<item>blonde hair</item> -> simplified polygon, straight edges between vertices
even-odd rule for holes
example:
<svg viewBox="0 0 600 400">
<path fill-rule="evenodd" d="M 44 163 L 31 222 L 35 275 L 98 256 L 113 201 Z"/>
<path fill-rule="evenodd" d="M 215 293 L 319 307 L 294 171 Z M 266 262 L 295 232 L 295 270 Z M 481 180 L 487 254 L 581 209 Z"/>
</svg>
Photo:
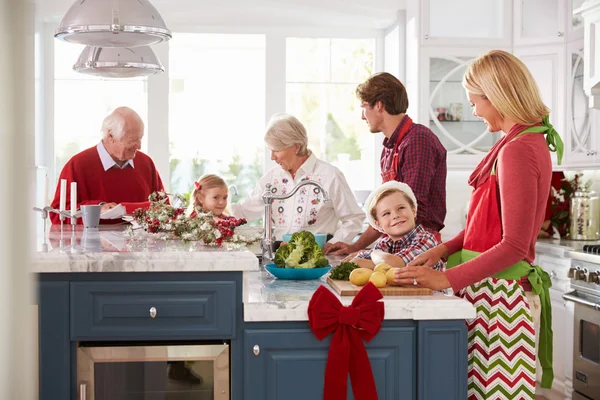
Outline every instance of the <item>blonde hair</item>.
<svg viewBox="0 0 600 400">
<path fill-rule="evenodd" d="M 301 122 L 294 116 L 284 113 L 279 113 L 273 115 L 269 121 L 265 135 L 264 140 L 268 148 L 275 151 L 280 151 L 288 147 L 298 144 L 299 148 L 297 155 L 302 156 L 309 155 L 311 151 L 307 148 L 308 142 L 307 131 Z"/>
<path fill-rule="evenodd" d="M 200 177 L 195 183 L 195 185 L 191 195 L 190 204 L 186 213 L 189 217 L 197 207 L 203 208 L 202 200 L 207 192 L 205 191 L 218 187 L 227 187 L 226 182 L 222 178 L 217 175 L 213 174 L 207 174 Z"/>
<path fill-rule="evenodd" d="M 544 104 L 541 98 L 538 87 L 532 75 L 523 62 L 510 53 L 500 50 L 492 50 L 477 59 L 470 65 L 463 78 L 462 84 L 465 89 L 472 94 L 484 96 L 491 102 L 502 118 L 508 118 L 522 125 L 532 125 L 541 123 L 543 118 L 549 114 L 550 110 Z"/>
<path fill-rule="evenodd" d="M 376 196 L 369 211 L 372 218 L 376 221 L 378 220 L 376 213 L 376 207 L 379 202 L 385 198 L 395 193 L 401 193 L 414 211 L 415 209 L 415 203 L 409 195 L 403 191 L 395 188 L 393 188 L 384 190 Z"/>
</svg>

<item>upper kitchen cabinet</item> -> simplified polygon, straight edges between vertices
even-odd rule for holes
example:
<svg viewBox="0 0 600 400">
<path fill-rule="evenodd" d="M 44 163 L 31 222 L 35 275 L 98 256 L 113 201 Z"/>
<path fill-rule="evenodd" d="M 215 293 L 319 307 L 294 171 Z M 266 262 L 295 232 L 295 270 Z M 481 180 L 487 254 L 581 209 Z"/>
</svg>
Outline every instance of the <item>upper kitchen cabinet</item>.
<svg viewBox="0 0 600 400">
<path fill-rule="evenodd" d="M 584 33 L 584 22 L 583 18 L 580 14 L 574 15 L 574 11 L 580 8 L 585 0 L 572 0 L 566 2 L 567 12 L 566 17 L 567 35 L 567 39 L 570 41 L 583 39 Z"/>
<path fill-rule="evenodd" d="M 512 0 L 455 0 L 451 1 L 445 0 L 421 0 L 421 34 L 420 41 L 422 45 L 442 46 L 473 45 L 477 46 L 508 47 L 511 42 L 511 22 Z"/>
<path fill-rule="evenodd" d="M 448 167 L 452 169 L 470 169 L 477 164 L 501 136 L 501 133 L 490 133 L 481 119 L 473 115 L 465 90 L 462 85 L 462 78 L 470 63 L 478 56 L 486 51 L 486 49 L 470 48 L 424 48 L 421 54 L 421 84 L 419 121 L 428 126 L 438 137 L 448 152 Z"/>
<path fill-rule="evenodd" d="M 550 108 L 550 121 L 561 136 L 564 142 L 566 142 L 565 126 L 565 113 L 566 77 L 565 45 L 549 45 L 543 46 L 526 46 L 516 47 L 514 53 L 529 69 L 537 83 L 543 101 L 546 106 Z M 552 153 L 553 166 L 558 166 L 556 153 Z M 565 166 L 564 158 L 561 166 Z"/>
<path fill-rule="evenodd" d="M 592 125 L 597 126 L 598 115 L 600 111 L 588 108 L 588 97 L 584 91 L 583 79 L 584 75 L 584 56 L 583 41 L 569 43 L 567 50 L 567 94 L 566 127 L 565 156 L 569 166 L 578 167 L 597 167 L 600 163 L 599 151 L 600 143 L 598 136 L 592 133 Z"/>
<path fill-rule="evenodd" d="M 530 45 L 554 43 L 561 43 L 565 41 L 566 37 L 566 25 L 567 1 L 563 0 L 514 0 L 514 45 Z"/>
</svg>

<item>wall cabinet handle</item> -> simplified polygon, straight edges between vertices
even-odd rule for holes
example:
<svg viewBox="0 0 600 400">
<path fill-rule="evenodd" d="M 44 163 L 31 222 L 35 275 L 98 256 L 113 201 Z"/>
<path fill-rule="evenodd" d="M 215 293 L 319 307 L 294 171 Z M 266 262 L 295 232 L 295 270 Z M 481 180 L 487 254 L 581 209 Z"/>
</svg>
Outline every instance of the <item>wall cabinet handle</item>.
<svg viewBox="0 0 600 400">
<path fill-rule="evenodd" d="M 557 274 L 555 270 L 552 270 L 549 275 L 550 275 L 550 279 L 553 280 L 556 278 Z"/>
<path fill-rule="evenodd" d="M 254 345 L 253 348 L 253 353 L 256 357 L 257 356 L 260 354 L 260 347 L 258 345 Z"/>
<path fill-rule="evenodd" d="M 558 33 L 558 37 L 562 37 L 564 34 L 564 33 L 559 31 Z"/>
<path fill-rule="evenodd" d="M 157 313 L 157 311 L 155 307 L 151 307 L 149 311 L 150 317 L 154 319 L 156 317 Z"/>
<path fill-rule="evenodd" d="M 428 40 L 429 37 L 428 34 L 424 34 L 424 39 L 427 40 Z"/>
</svg>

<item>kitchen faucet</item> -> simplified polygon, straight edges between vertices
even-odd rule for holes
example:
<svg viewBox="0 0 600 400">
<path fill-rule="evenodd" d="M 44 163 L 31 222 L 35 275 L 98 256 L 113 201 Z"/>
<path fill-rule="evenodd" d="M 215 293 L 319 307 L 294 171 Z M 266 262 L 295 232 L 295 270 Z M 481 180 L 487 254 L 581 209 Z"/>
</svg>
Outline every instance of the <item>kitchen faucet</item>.
<svg viewBox="0 0 600 400">
<path fill-rule="evenodd" d="M 289 193 L 276 195 L 270 191 L 272 186 L 269 182 L 265 186 L 265 190 L 262 195 L 265 213 L 264 214 L 264 228 L 263 237 L 261 245 L 262 249 L 262 256 L 263 260 L 266 258 L 271 261 L 274 259 L 272 246 L 274 242 L 273 237 L 273 232 L 271 215 L 272 205 L 275 200 L 284 200 L 294 196 L 301 187 L 308 185 L 312 185 L 317 187 L 323 195 L 323 201 L 328 202 L 330 199 L 328 193 L 318 182 L 311 180 L 303 180 L 294 187 Z"/>
</svg>

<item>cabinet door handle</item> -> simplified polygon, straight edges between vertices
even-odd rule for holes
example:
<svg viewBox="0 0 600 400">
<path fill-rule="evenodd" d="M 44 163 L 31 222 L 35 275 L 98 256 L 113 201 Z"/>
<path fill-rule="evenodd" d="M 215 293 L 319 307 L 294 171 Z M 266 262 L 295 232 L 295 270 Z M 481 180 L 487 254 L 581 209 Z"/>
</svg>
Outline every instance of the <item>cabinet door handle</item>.
<svg viewBox="0 0 600 400">
<path fill-rule="evenodd" d="M 427 40 L 428 40 L 429 37 L 428 34 L 424 34 L 424 39 Z"/>
<path fill-rule="evenodd" d="M 556 271 L 552 270 L 549 275 L 550 275 L 550 279 L 553 280 L 555 279 L 557 275 Z"/>
<path fill-rule="evenodd" d="M 157 313 L 157 311 L 155 307 L 151 307 L 149 311 L 150 317 L 154 319 L 156 317 Z"/>
<path fill-rule="evenodd" d="M 87 398 L 87 383 L 81 383 L 79 386 L 79 400 L 86 400 Z"/>
<path fill-rule="evenodd" d="M 590 150 L 589 153 L 590 156 L 593 156 L 597 154 L 597 151 L 595 150 Z"/>
<path fill-rule="evenodd" d="M 259 345 L 254 345 L 253 348 L 253 353 L 256 357 L 257 356 L 260 354 L 260 349 Z"/>
<path fill-rule="evenodd" d="M 564 33 L 559 31 L 558 33 L 558 37 L 562 37 L 564 34 Z"/>
</svg>

